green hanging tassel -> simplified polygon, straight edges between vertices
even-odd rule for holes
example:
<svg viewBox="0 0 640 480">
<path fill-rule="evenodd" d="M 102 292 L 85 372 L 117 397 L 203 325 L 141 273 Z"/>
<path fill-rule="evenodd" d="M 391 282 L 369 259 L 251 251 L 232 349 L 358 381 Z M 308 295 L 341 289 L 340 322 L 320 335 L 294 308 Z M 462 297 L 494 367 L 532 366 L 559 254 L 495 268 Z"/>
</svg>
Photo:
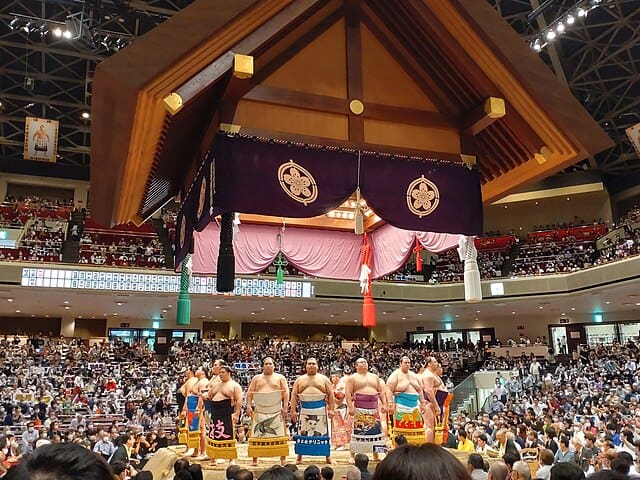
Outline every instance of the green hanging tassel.
<svg viewBox="0 0 640 480">
<path fill-rule="evenodd" d="M 189 292 L 191 275 L 191 269 L 190 256 L 188 253 L 183 260 L 182 265 L 180 283 L 180 290 L 177 303 L 176 318 L 176 325 L 190 325 L 190 296 Z"/>
<path fill-rule="evenodd" d="M 277 284 L 282 285 L 284 282 L 284 269 L 288 264 L 288 262 L 281 252 L 279 252 L 273 264 L 277 267 L 276 278 Z"/>
</svg>

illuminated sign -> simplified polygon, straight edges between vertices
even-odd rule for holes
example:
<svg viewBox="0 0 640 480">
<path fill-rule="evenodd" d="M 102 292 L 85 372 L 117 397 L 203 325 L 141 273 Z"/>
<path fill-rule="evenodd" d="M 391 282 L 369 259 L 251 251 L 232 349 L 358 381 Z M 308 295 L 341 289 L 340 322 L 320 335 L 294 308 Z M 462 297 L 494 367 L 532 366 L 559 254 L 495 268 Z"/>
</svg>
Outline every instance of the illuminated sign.
<svg viewBox="0 0 640 480">
<path fill-rule="evenodd" d="M 125 273 L 102 271 L 72 270 L 33 268 L 23 268 L 21 286 L 28 287 L 61 288 L 77 290 L 87 290 L 154 293 L 179 293 L 180 276 L 173 274 L 159 274 Z M 311 282 L 305 281 L 286 281 L 279 285 L 275 279 L 249 278 L 236 278 L 234 291 L 229 295 L 259 297 L 301 298 L 311 298 L 313 294 L 313 286 Z M 200 294 L 223 295 L 216 292 L 216 277 L 192 276 L 190 292 L 194 294 Z"/>
</svg>

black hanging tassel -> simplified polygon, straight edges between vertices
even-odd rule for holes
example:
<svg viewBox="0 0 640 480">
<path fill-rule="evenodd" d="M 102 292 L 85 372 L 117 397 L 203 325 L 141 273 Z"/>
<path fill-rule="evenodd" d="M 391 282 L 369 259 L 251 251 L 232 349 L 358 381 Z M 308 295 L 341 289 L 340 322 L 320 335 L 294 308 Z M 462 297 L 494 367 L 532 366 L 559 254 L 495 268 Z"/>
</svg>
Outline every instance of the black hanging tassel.
<svg viewBox="0 0 640 480">
<path fill-rule="evenodd" d="M 235 285 L 235 260 L 233 248 L 233 227 L 234 213 L 224 213 L 221 217 L 220 244 L 217 266 L 217 291 L 222 293 L 227 292 L 233 292 Z"/>
</svg>

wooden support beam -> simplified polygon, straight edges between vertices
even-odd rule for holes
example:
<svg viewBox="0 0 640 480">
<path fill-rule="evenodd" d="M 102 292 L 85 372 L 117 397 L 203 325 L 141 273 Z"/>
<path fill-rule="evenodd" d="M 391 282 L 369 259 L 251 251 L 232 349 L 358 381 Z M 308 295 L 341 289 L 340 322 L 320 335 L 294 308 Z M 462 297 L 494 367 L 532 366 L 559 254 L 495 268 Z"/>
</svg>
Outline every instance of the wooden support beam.
<svg viewBox="0 0 640 480">
<path fill-rule="evenodd" d="M 349 101 L 342 98 L 320 95 L 261 85 L 257 85 L 242 98 L 252 101 L 314 111 L 344 115 L 353 114 L 349 106 Z M 412 108 L 372 103 L 366 103 L 361 116 L 365 119 L 378 120 L 410 125 L 439 128 L 458 128 L 458 124 L 441 113 Z"/>
<path fill-rule="evenodd" d="M 347 84 L 347 93 L 349 101 L 357 107 L 353 110 L 350 110 L 349 121 L 349 140 L 360 142 L 364 141 L 364 118 L 360 115 L 364 112 L 361 107 L 363 99 L 362 47 L 361 42 L 360 11 L 359 0 L 347 0 L 346 20 L 345 24 L 346 32 Z M 366 111 L 366 104 L 363 109 Z"/>
<path fill-rule="evenodd" d="M 252 136 L 271 138 L 277 140 L 338 148 L 344 148 L 350 150 L 358 150 L 393 155 L 421 158 L 429 158 L 457 164 L 462 164 L 460 154 L 445 152 L 431 151 L 362 142 L 347 141 L 330 138 L 281 132 L 257 128 L 247 127 L 242 127 L 240 133 Z"/>
<path fill-rule="evenodd" d="M 504 99 L 496 97 L 488 97 L 483 103 L 467 113 L 463 115 L 460 121 L 462 133 L 474 136 L 481 132 L 498 119 L 504 117 L 506 113 L 506 109 Z"/>
<path fill-rule="evenodd" d="M 309 11 L 324 3 L 320 0 L 303 0 L 292 4 L 267 22 L 217 59 L 164 98 L 164 104 L 167 111 L 173 115 L 179 112 L 186 103 L 190 101 L 224 77 L 226 73 L 235 68 L 236 55 L 239 53 L 244 54 L 252 54 L 262 48 L 275 37 L 283 32 L 293 24 L 306 16 Z M 247 65 L 247 59 L 243 58 L 243 65 Z M 251 64 L 251 77 L 253 74 L 253 65 Z"/>
</svg>

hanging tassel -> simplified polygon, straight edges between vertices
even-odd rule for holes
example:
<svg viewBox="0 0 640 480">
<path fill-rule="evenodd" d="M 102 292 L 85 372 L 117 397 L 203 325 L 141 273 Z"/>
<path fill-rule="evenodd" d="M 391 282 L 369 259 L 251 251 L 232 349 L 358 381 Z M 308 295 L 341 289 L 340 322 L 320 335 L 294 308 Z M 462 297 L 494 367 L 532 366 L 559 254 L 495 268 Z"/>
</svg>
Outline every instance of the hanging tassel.
<svg viewBox="0 0 640 480">
<path fill-rule="evenodd" d="M 182 265 L 180 281 L 180 290 L 177 303 L 176 316 L 176 325 L 190 325 L 190 296 L 189 291 L 191 280 L 191 255 L 187 254 L 183 260 Z"/>
<path fill-rule="evenodd" d="M 417 272 L 422 272 L 423 267 L 423 263 L 421 255 L 421 251 L 423 250 L 423 247 L 418 238 L 416 236 L 416 245 L 413 250 L 415 254 L 416 273 Z"/>
<path fill-rule="evenodd" d="M 372 294 L 371 284 L 372 282 L 371 276 L 372 270 L 372 256 L 371 247 L 367 236 L 365 233 L 363 237 L 363 242 L 361 250 L 361 266 L 360 283 L 363 294 L 363 306 L 362 315 L 363 327 L 371 328 L 376 326 L 375 306 Z"/>
<path fill-rule="evenodd" d="M 225 213 L 221 216 L 220 239 L 220 243 L 217 267 L 217 284 L 216 288 L 218 292 L 224 293 L 233 291 L 235 286 L 235 260 L 233 248 L 233 229 L 234 213 Z"/>
<path fill-rule="evenodd" d="M 239 212 L 234 214 L 233 227 L 233 236 L 234 240 L 238 238 L 237 237 L 240 231 L 239 225 L 241 224 Z"/>
<path fill-rule="evenodd" d="M 288 262 L 280 250 L 277 256 L 275 261 L 272 263 L 277 267 L 276 276 L 277 284 L 284 284 L 284 276 L 285 274 L 284 269 L 288 264 Z M 280 237 L 280 235 L 277 236 Z"/>
<path fill-rule="evenodd" d="M 465 236 L 460 239 L 458 249 L 460 260 L 464 262 L 464 273 L 465 301 L 468 303 L 477 303 L 482 301 L 482 293 L 479 269 L 477 263 L 477 251 L 475 246 L 473 237 Z"/>
</svg>

